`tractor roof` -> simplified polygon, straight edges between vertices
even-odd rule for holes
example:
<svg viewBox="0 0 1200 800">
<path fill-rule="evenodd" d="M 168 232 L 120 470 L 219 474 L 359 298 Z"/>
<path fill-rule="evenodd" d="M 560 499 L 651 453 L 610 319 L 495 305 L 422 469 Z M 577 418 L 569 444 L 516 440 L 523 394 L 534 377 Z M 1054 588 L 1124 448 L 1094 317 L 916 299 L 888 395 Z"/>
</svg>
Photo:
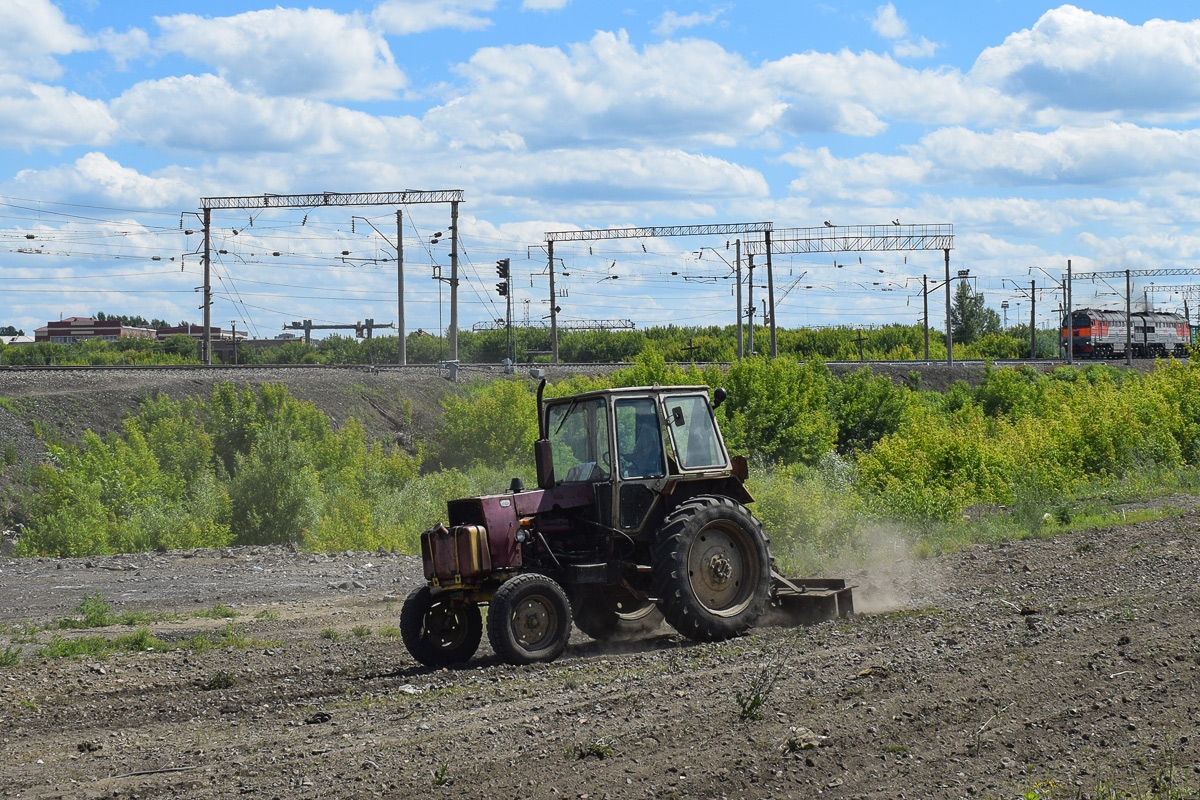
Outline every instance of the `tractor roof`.
<svg viewBox="0 0 1200 800">
<path fill-rule="evenodd" d="M 545 399 L 547 404 L 573 400 L 587 399 L 597 397 L 607 397 L 629 395 L 643 396 L 649 394 L 708 393 L 710 387 L 703 385 L 673 385 L 671 386 L 647 386 L 604 389 Z"/>
</svg>

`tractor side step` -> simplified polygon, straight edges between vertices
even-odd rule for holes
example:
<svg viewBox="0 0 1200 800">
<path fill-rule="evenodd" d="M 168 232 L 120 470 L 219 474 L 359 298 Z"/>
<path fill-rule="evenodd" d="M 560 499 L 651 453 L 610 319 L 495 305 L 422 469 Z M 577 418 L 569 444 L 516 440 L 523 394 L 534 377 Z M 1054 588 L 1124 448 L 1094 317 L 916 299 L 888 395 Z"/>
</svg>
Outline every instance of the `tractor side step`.
<svg viewBox="0 0 1200 800">
<path fill-rule="evenodd" d="M 855 585 L 848 585 L 844 579 L 830 578 L 786 578 L 772 570 L 773 612 L 768 614 L 766 624 L 785 625 L 810 624 L 831 619 L 851 617 L 854 613 L 852 590 Z"/>
</svg>

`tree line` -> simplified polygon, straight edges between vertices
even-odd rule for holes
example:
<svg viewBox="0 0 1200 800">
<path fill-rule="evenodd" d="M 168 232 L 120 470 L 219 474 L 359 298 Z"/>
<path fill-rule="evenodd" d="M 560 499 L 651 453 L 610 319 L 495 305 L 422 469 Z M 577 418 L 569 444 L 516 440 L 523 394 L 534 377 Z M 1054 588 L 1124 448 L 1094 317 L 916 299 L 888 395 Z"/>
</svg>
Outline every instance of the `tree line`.
<svg viewBox="0 0 1200 800">
<path fill-rule="evenodd" d="M 559 331 L 559 360 L 570 363 L 631 363 L 644 353 L 656 353 L 671 362 L 691 363 L 732 362 L 739 356 L 736 325 L 692 327 L 668 325 L 630 330 Z M 800 360 L 859 361 L 945 360 L 946 352 L 945 331 L 920 325 L 889 324 L 877 327 L 781 328 L 776 331 L 777 352 Z M 959 283 L 951 308 L 951 323 L 956 357 L 963 359 L 1053 358 L 1060 355 L 1058 330 L 1037 330 L 1034 353 L 1030 353 L 1030 332 L 1028 324 L 1003 327 L 998 314 L 965 282 Z M 43 343 L 0 349 L 0 364 L 25 365 L 96 365 L 125 363 L 156 364 L 199 363 L 197 343 L 184 336 L 175 336 L 162 343 L 131 338 L 112 343 L 90 342 L 74 345 Z M 238 364 L 387 364 L 398 362 L 398 336 L 362 338 L 332 334 L 310 345 L 298 340 L 263 348 L 242 341 L 235 346 Z M 500 363 L 508 356 L 507 331 L 500 329 L 458 332 L 458 361 L 469 364 Z M 409 364 L 435 364 L 451 357 L 447 337 L 416 330 L 406 335 L 406 357 Z M 548 327 L 515 327 L 514 361 L 548 361 L 552 343 Z M 768 352 L 770 328 L 759 325 L 743 328 L 743 356 Z M 130 326 L 168 327 L 163 320 L 97 312 L 96 319 L 119 320 Z"/>
</svg>

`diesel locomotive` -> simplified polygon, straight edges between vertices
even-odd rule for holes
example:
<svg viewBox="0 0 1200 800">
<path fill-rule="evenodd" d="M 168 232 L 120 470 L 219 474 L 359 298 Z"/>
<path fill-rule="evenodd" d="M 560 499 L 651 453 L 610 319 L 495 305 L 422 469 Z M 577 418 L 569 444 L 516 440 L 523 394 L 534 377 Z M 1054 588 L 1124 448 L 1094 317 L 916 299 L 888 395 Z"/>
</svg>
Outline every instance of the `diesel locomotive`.
<svg viewBox="0 0 1200 800">
<path fill-rule="evenodd" d="M 1130 313 L 1128 320 L 1124 311 L 1092 309 L 1075 309 L 1070 322 L 1064 317 L 1060 334 L 1060 345 L 1065 354 L 1069 335 L 1073 336 L 1073 352 L 1076 357 L 1086 359 L 1104 359 L 1126 356 L 1127 346 L 1135 358 L 1187 357 L 1192 338 L 1188 321 L 1184 316 L 1176 313 L 1137 311 Z"/>
</svg>

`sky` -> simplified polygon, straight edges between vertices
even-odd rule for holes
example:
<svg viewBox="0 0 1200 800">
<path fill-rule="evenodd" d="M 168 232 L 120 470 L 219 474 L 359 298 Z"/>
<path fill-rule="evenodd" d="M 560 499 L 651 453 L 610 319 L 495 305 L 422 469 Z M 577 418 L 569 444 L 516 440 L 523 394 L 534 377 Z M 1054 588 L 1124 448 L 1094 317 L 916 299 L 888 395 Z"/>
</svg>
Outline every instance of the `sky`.
<svg viewBox="0 0 1200 800">
<path fill-rule="evenodd" d="M 508 312 L 497 290 L 496 259 L 512 259 L 514 321 L 545 325 L 550 306 L 546 232 L 770 221 L 779 239 L 793 228 L 871 225 L 952 225 L 951 275 L 965 278 L 1010 325 L 1027 324 L 1034 282 L 1039 324 L 1051 326 L 1068 260 L 1074 273 L 1073 306 L 1124 307 L 1124 280 L 1087 278 L 1092 272 L 1193 268 L 1200 248 L 1200 25 L 1191 2 L 1096 2 L 1079 6 L 1005 0 L 971 2 L 585 2 L 581 0 L 394 0 L 263 6 L 217 0 L 209 3 L 3 0 L 0 11 L 0 253 L 0 323 L 32 331 L 49 320 L 104 312 L 200 323 L 202 197 L 460 189 L 459 327 L 492 326 Z M 294 320 L 329 325 L 397 322 L 396 212 L 403 212 L 406 329 L 437 332 L 449 325 L 449 205 L 433 204 L 213 211 L 213 323 L 273 338 Z M 554 251 L 560 325 L 733 325 L 737 317 L 735 240 L 761 241 L 761 233 L 556 242 Z M 922 276 L 929 276 L 931 326 L 944 326 L 943 252 L 939 251 L 776 254 L 772 260 L 778 326 L 919 324 L 923 319 Z M 1177 311 L 1193 276 L 1157 276 L 1134 281 L 1135 301 Z M 741 301 L 763 320 L 766 277 L 761 255 Z"/>
</svg>

